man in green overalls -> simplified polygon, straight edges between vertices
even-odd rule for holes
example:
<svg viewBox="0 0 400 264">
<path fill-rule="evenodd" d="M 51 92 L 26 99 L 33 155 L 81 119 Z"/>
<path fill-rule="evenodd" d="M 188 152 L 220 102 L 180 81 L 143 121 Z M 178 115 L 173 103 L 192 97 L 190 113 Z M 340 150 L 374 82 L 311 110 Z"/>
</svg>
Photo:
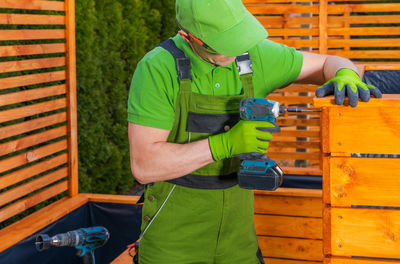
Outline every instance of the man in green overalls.
<svg viewBox="0 0 400 264">
<path fill-rule="evenodd" d="M 238 187 L 236 178 L 239 162 L 235 155 L 251 152 L 265 153 L 272 136 L 269 132 L 259 131 L 256 127 L 274 127 L 274 124 L 262 121 L 238 121 L 239 100 L 249 97 L 263 98 L 274 90 L 288 85 L 292 82 L 326 84 L 317 90 L 317 97 L 334 92 L 337 103 L 342 104 L 346 92 L 353 107 L 360 97 L 367 102 L 371 93 L 379 98 L 379 90 L 362 83 L 352 62 L 344 58 L 302 52 L 268 40 L 266 30 L 245 8 L 240 0 L 176 0 L 176 19 L 181 30 L 177 35 L 149 52 L 139 63 L 132 81 L 128 105 L 129 134 L 132 172 L 137 181 L 146 184 L 139 255 L 139 264 L 255 264 L 263 262 L 254 228 L 253 215 L 253 191 Z"/>
</svg>

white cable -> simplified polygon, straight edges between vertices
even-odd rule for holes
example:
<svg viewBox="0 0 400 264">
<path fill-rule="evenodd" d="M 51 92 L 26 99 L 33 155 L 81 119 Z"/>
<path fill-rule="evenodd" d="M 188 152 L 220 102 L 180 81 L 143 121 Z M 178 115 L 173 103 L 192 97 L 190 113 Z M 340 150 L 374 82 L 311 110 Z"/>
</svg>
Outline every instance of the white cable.
<svg viewBox="0 0 400 264">
<path fill-rule="evenodd" d="M 139 239 L 139 241 L 141 240 L 145 233 L 148 229 L 161 210 L 162 209 L 169 198 L 176 186 L 176 184 L 174 184 L 171 190 L 167 196 L 163 203 L 154 216 L 150 222 L 141 235 Z"/>
</svg>

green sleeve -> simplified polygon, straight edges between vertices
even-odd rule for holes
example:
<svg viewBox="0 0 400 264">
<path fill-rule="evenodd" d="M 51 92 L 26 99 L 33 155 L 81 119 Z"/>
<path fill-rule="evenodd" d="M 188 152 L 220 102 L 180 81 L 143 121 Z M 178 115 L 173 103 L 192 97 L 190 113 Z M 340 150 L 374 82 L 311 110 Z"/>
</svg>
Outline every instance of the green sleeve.
<svg viewBox="0 0 400 264">
<path fill-rule="evenodd" d="M 157 48 L 145 56 L 138 64 L 132 79 L 129 95 L 128 104 L 128 121 L 133 123 L 156 128 L 171 130 L 174 122 L 175 102 L 177 91 L 175 82 L 171 75 L 174 69 L 174 62 L 172 56 L 161 48 Z"/>
<path fill-rule="evenodd" d="M 303 64 L 303 57 L 302 53 L 294 48 L 268 40 L 265 40 L 258 45 L 257 44 L 259 61 L 259 66 L 261 69 L 262 75 L 257 77 L 264 82 L 262 86 L 263 87 L 262 91 L 257 91 L 264 96 L 276 89 L 285 87 L 295 81 L 299 75 Z"/>
</svg>

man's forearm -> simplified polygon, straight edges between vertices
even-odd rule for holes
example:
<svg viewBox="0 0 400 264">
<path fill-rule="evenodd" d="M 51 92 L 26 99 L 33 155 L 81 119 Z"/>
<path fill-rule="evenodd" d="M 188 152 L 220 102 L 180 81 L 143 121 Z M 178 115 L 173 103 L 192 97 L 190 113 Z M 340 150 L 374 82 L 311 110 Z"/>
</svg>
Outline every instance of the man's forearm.
<svg viewBox="0 0 400 264">
<path fill-rule="evenodd" d="M 183 176 L 191 172 L 212 162 L 213 161 L 209 146 L 208 139 L 204 139 L 196 142 L 185 144 L 180 144 L 165 142 L 155 142 L 148 146 L 146 151 L 142 153 L 131 151 L 131 160 L 132 172 L 134 176 L 140 183 L 145 184 L 153 182 L 168 180 Z"/>
</svg>

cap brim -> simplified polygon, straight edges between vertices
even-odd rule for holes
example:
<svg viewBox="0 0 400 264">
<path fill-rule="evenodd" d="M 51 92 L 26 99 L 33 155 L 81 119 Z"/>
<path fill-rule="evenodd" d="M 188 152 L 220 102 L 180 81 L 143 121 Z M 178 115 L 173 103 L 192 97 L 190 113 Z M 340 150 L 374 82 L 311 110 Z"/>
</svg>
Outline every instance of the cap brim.
<svg viewBox="0 0 400 264">
<path fill-rule="evenodd" d="M 223 32 L 214 35 L 202 40 L 217 52 L 226 56 L 232 57 L 240 55 L 249 50 L 264 39 L 268 37 L 268 33 L 265 29 L 260 23 L 251 13 L 247 11 L 241 22 L 237 24 L 233 27 Z"/>
</svg>

